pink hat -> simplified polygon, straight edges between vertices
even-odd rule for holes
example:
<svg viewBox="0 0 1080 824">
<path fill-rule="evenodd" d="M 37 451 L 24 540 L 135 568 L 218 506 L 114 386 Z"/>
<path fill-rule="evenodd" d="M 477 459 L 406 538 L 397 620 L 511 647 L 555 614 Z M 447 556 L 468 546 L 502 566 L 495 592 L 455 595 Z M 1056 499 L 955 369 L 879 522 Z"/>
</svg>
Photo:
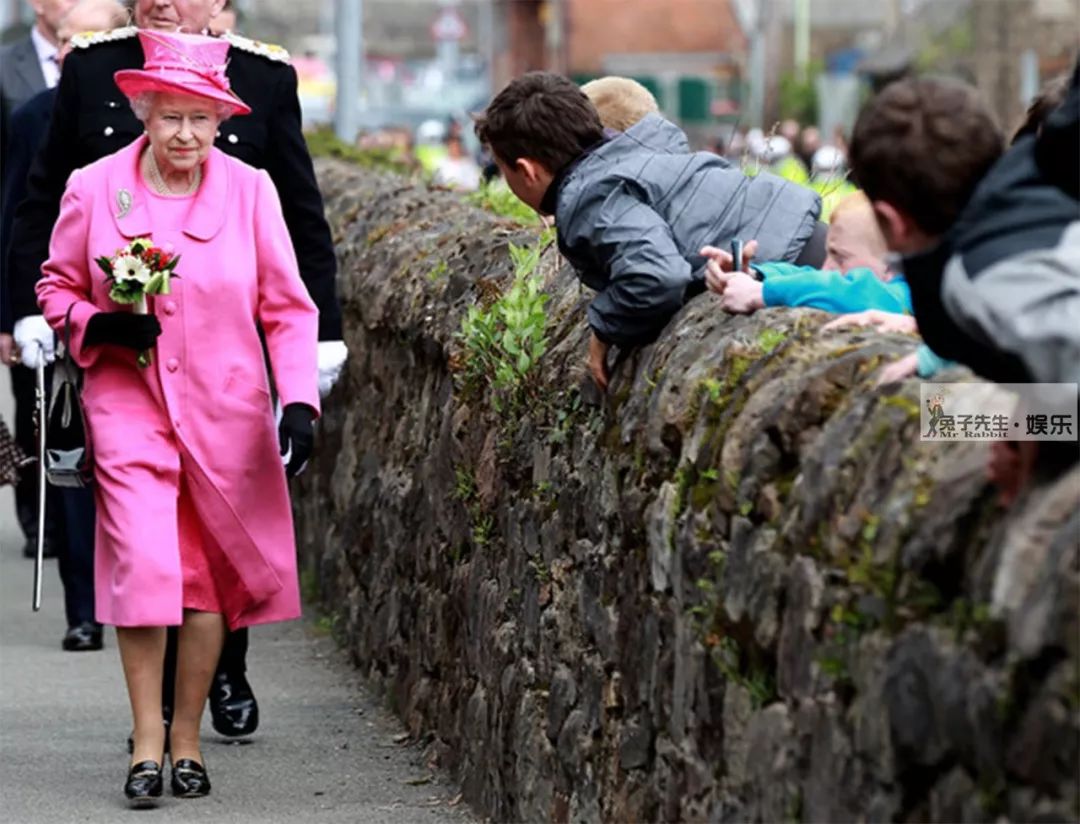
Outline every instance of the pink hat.
<svg viewBox="0 0 1080 824">
<path fill-rule="evenodd" d="M 228 41 L 201 35 L 170 33 L 151 30 L 139 30 L 138 35 L 144 52 L 145 62 L 143 69 L 122 70 L 115 73 L 114 79 L 119 89 L 129 98 L 145 92 L 162 92 L 194 96 L 213 100 L 232 107 L 233 114 L 249 114 L 252 110 L 231 91 L 226 72 Z"/>
</svg>

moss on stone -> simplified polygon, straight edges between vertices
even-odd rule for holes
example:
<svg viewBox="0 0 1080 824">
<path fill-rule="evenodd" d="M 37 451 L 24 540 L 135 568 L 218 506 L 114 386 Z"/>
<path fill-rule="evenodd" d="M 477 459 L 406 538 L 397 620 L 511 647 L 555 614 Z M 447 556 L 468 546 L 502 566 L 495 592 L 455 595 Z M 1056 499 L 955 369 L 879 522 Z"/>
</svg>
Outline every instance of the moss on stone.
<svg viewBox="0 0 1080 824">
<path fill-rule="evenodd" d="M 906 396 L 897 394 L 898 395 L 889 395 L 880 399 L 880 403 L 885 406 L 902 410 L 909 418 L 916 420 L 920 420 L 920 407 L 916 402 Z"/>
<path fill-rule="evenodd" d="M 770 328 L 762 330 L 757 339 L 757 348 L 764 354 L 770 354 L 787 340 L 787 333 L 781 330 L 773 329 Z"/>
<path fill-rule="evenodd" d="M 363 150 L 341 141 L 330 128 L 321 128 L 307 133 L 305 137 L 311 157 L 323 157 L 339 159 L 364 168 L 379 170 L 405 175 L 409 170 L 408 166 L 388 150 Z"/>
</svg>

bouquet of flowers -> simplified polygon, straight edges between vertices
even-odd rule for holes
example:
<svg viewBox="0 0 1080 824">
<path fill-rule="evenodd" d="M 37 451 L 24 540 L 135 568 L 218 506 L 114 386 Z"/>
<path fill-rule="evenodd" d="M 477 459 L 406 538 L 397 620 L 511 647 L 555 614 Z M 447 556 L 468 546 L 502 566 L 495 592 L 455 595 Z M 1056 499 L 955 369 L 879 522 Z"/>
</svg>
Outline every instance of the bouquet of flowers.
<svg viewBox="0 0 1080 824">
<path fill-rule="evenodd" d="M 114 302 L 133 306 L 134 314 L 148 314 L 147 297 L 151 295 L 166 295 L 170 293 L 170 279 L 177 276 L 173 272 L 181 257 L 154 245 L 149 236 L 135 239 L 111 257 L 102 256 L 94 259 L 106 275 L 106 282 L 110 287 L 109 296 Z M 150 351 L 139 353 L 138 365 L 145 368 L 152 363 Z"/>
</svg>

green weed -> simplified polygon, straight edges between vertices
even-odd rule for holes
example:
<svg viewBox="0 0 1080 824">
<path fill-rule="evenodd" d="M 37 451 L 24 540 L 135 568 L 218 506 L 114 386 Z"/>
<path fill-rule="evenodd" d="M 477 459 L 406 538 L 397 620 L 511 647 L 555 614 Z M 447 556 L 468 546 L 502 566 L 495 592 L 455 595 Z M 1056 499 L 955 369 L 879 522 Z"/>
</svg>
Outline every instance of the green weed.
<svg viewBox="0 0 1080 824">
<path fill-rule="evenodd" d="M 483 185 L 480 189 L 466 196 L 469 203 L 499 216 L 509 218 L 525 225 L 537 225 L 540 221 L 536 212 L 517 198 L 503 182 L 496 182 Z"/>
<path fill-rule="evenodd" d="M 513 413 L 521 409 L 535 393 L 535 369 L 546 351 L 549 343 L 545 330 L 547 318 L 545 307 L 549 297 L 541 292 L 542 280 L 535 273 L 545 246 L 539 243 L 527 247 L 510 244 L 509 251 L 516 272 L 511 287 L 488 307 L 474 305 L 469 308 L 457 337 L 464 346 L 464 367 L 462 381 L 465 389 L 479 394 L 484 388 L 491 389 L 490 400 L 495 411 Z"/>
</svg>

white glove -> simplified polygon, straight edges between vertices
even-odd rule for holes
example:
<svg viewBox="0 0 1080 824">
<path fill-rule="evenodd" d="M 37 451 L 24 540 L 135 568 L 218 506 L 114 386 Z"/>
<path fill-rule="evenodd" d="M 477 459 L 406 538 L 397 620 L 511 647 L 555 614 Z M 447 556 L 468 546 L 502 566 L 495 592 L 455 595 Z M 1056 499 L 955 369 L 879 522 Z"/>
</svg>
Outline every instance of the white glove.
<svg viewBox="0 0 1080 824">
<path fill-rule="evenodd" d="M 317 358 L 318 364 L 318 384 L 319 394 L 321 398 L 327 397 L 339 378 L 348 355 L 348 351 L 343 341 L 319 341 L 318 346 Z"/>
<path fill-rule="evenodd" d="M 42 315 L 23 317 L 15 323 L 13 333 L 14 340 L 19 350 L 21 363 L 28 368 L 37 369 L 39 358 L 43 356 L 44 365 L 50 364 L 55 360 L 56 352 L 55 334 Z"/>
</svg>

